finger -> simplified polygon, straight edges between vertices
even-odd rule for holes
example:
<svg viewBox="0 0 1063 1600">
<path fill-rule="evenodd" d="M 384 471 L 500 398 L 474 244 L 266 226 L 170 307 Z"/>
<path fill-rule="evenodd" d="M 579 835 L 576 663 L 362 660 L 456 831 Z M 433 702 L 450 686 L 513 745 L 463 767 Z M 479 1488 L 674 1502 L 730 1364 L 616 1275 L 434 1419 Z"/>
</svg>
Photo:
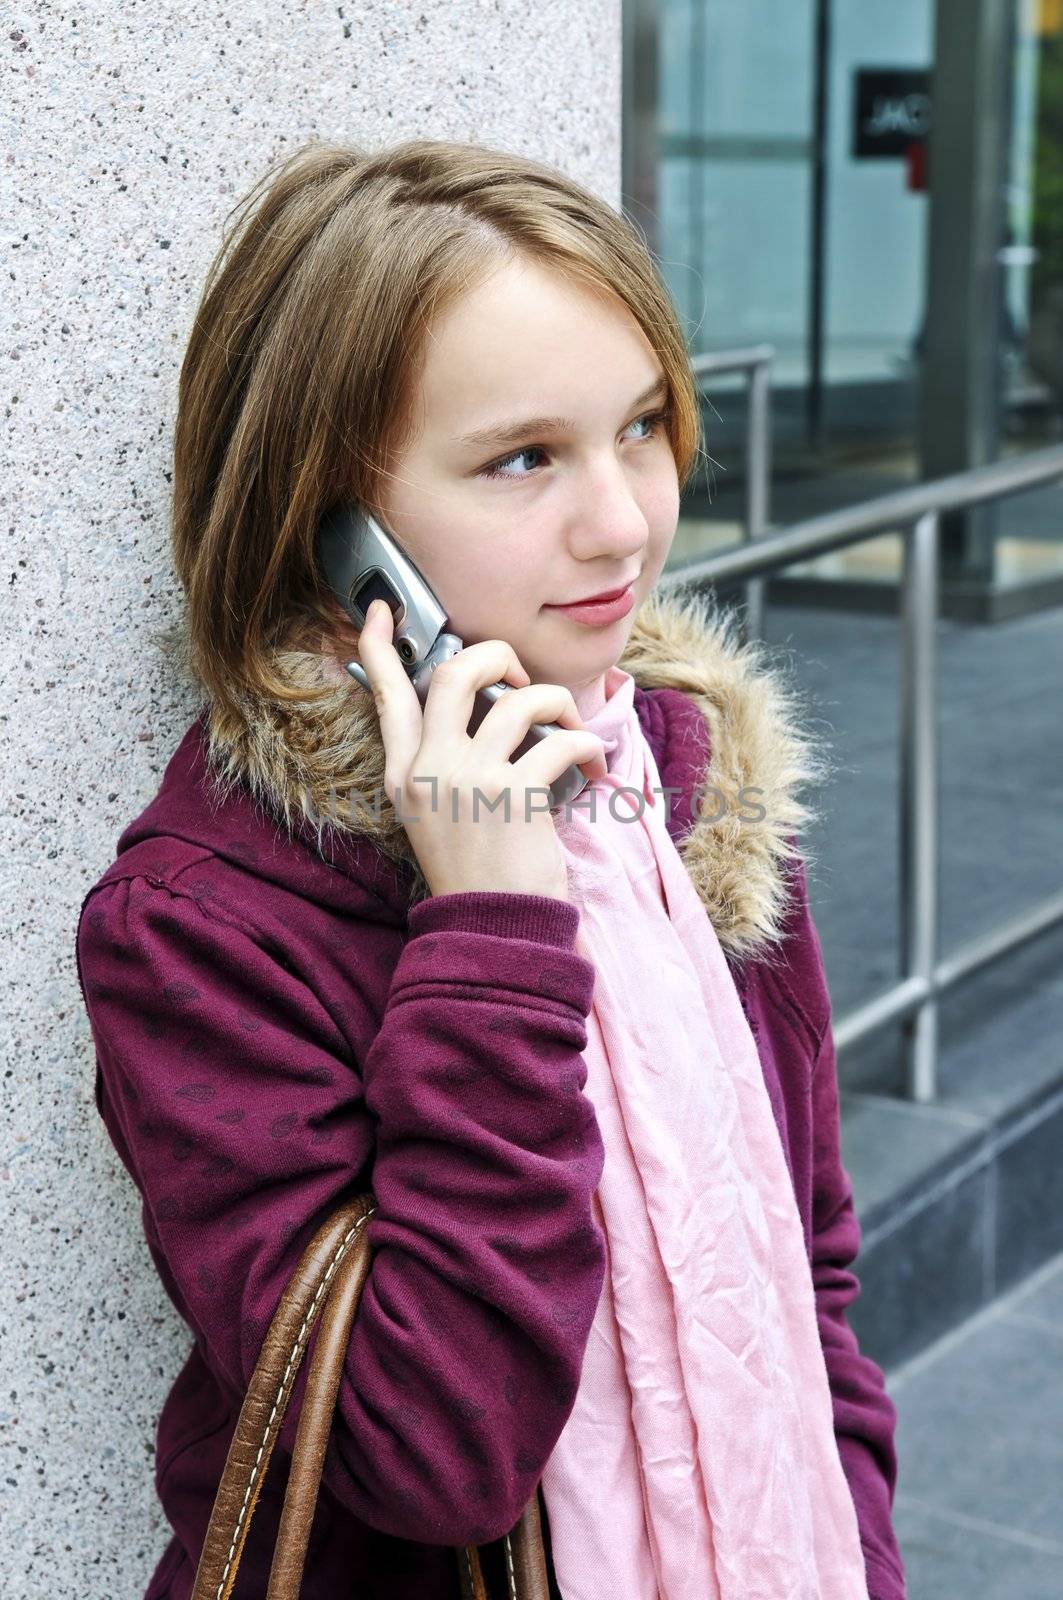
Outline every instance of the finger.
<svg viewBox="0 0 1063 1600">
<path fill-rule="evenodd" d="M 582 729 L 583 724 L 569 690 L 558 684 L 536 684 L 513 689 L 501 695 L 488 710 L 474 736 L 474 743 L 489 759 L 508 760 L 527 735 L 533 723 L 562 725 L 568 728 Z"/>
<path fill-rule="evenodd" d="M 552 733 L 546 738 L 538 742 L 513 765 L 514 774 L 529 787 L 547 788 L 571 765 L 578 765 L 591 782 L 607 775 L 608 768 L 602 739 L 588 730 L 566 730 Z"/>
<path fill-rule="evenodd" d="M 584 720 L 577 707 L 572 692 L 562 685 L 546 685 L 558 691 L 563 697 L 559 703 L 560 708 L 551 720 L 567 728 L 582 730 L 585 725 Z"/>
<path fill-rule="evenodd" d="M 421 742 L 422 712 L 416 690 L 392 643 L 394 620 L 389 606 L 383 600 L 374 600 L 369 608 L 358 641 L 358 655 L 371 687 L 379 718 L 388 770 L 398 773 L 406 773 Z"/>
<path fill-rule="evenodd" d="M 531 679 L 510 645 L 503 640 L 487 640 L 470 645 L 435 669 L 423 710 L 424 743 L 448 742 L 466 735 L 474 711 L 477 690 L 497 682 L 509 682 L 514 688 L 527 686 Z"/>
</svg>

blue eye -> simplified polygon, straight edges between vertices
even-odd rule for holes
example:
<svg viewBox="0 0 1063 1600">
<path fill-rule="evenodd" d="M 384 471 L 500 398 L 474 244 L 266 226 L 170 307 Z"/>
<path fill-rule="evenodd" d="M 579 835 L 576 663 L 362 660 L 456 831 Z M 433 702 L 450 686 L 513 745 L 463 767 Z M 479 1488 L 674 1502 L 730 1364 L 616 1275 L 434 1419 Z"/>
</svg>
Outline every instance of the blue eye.
<svg viewBox="0 0 1063 1600">
<path fill-rule="evenodd" d="M 502 479 L 520 480 L 531 476 L 531 472 L 512 473 L 501 470 L 527 457 L 543 452 L 542 447 L 535 445 L 525 447 L 510 455 L 481 469 L 481 476 Z M 671 413 L 666 409 L 652 413 L 648 413 L 634 420 L 628 427 L 634 427 L 645 422 L 649 424 L 649 430 L 640 436 L 640 440 L 645 440 L 656 436 Z"/>
</svg>

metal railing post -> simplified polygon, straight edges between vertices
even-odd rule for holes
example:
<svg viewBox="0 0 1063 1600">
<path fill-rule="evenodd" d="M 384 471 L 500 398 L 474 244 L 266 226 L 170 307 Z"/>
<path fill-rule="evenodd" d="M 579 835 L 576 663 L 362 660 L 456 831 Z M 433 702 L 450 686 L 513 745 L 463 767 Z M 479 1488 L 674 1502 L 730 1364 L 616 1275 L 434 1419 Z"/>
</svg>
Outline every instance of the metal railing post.
<svg viewBox="0 0 1063 1600">
<path fill-rule="evenodd" d="M 768 527 L 771 472 L 771 356 L 761 356 L 749 368 L 746 467 L 746 540 L 752 542 L 763 537 Z M 744 622 L 744 638 L 762 635 L 767 578 L 755 577 L 748 580 L 746 587 L 746 615 Z"/>
<path fill-rule="evenodd" d="M 936 653 L 939 600 L 939 526 L 942 513 L 983 504 L 1063 480 L 1063 447 L 1057 445 L 903 489 L 838 511 L 832 511 L 668 571 L 658 580 L 662 590 L 749 582 L 804 560 L 854 546 L 885 533 L 903 529 L 905 544 L 902 603 L 900 841 L 901 921 L 901 977 L 886 989 L 834 1018 L 832 1031 L 839 1054 L 880 1029 L 898 1022 L 904 1025 L 908 1095 L 921 1102 L 933 1099 L 936 1091 L 938 1001 L 955 984 L 1063 923 L 1063 890 L 1057 888 L 1015 916 L 968 939 L 943 956 L 939 954 L 939 821 L 940 799 Z"/>
<path fill-rule="evenodd" d="M 762 538 L 768 530 L 770 515 L 771 455 L 771 369 L 774 358 L 774 346 L 758 345 L 746 349 L 706 352 L 691 359 L 691 369 L 698 385 L 706 377 L 747 373 L 744 512 L 742 542 L 747 544 Z M 745 640 L 762 633 L 766 579 L 754 575 L 745 585 L 745 613 L 741 620 L 741 632 Z"/>
<path fill-rule="evenodd" d="M 900 959 L 902 982 L 914 977 L 926 986 L 922 998 L 902 1023 L 908 1097 L 918 1102 L 933 1101 L 937 1088 L 938 1002 L 933 980 L 938 951 L 940 910 L 939 813 L 940 800 L 937 665 L 939 515 L 931 511 L 916 521 L 904 542 L 900 653 Z"/>
</svg>

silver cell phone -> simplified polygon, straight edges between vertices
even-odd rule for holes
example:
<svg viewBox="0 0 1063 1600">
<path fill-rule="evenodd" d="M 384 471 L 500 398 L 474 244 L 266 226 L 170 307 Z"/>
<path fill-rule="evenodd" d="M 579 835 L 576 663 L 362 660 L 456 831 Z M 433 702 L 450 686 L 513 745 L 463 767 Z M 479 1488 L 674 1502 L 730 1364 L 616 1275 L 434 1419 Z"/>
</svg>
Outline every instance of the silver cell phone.
<svg viewBox="0 0 1063 1600">
<path fill-rule="evenodd" d="M 380 522 L 357 502 L 349 502 L 325 514 L 318 527 L 317 556 L 330 587 L 359 632 L 373 599 L 384 599 L 393 615 L 393 644 L 423 706 L 435 668 L 464 649 L 462 640 L 448 629 L 448 616 L 422 574 Z M 550 809 L 573 801 L 590 781 L 579 766 L 571 765 L 549 786 Z M 474 733 L 493 704 L 515 686 L 498 681 L 477 691 L 469 732 Z M 560 727 L 558 723 L 534 724 L 511 758 L 515 760 Z M 346 662 L 346 670 L 365 690 L 372 688 L 360 663 Z"/>
</svg>

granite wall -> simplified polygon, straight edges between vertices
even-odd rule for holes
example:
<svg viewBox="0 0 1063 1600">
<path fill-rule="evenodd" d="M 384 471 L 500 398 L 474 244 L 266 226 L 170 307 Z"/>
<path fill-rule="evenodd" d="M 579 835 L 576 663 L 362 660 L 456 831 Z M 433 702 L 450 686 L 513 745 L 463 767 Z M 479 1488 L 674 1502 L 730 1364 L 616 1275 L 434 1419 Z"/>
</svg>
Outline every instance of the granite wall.
<svg viewBox="0 0 1063 1600">
<path fill-rule="evenodd" d="M 0 1281 L 0 1562 L 5 1600 L 100 1600 L 141 1595 L 169 1536 L 152 1483 L 155 1419 L 190 1343 L 155 1274 L 141 1231 L 138 1198 L 95 1113 L 93 1048 L 76 978 L 73 937 L 82 896 L 112 859 L 117 836 L 154 793 L 168 758 L 194 713 L 188 690 L 174 681 L 151 635 L 172 617 L 177 590 L 168 552 L 168 476 L 177 375 L 200 286 L 227 212 L 274 158 L 314 137 L 377 145 L 417 134 L 484 141 L 553 162 L 619 204 L 621 0 L 367 0 L 331 6 L 250 0 L 57 4 L 15 5 L 3 30 L 3 292 L 0 302 L 4 426 L 0 480 L 6 548 L 0 732 L 6 801 L 2 825 L 4 1081 L 3 1118 L 4 1269 Z"/>
</svg>

